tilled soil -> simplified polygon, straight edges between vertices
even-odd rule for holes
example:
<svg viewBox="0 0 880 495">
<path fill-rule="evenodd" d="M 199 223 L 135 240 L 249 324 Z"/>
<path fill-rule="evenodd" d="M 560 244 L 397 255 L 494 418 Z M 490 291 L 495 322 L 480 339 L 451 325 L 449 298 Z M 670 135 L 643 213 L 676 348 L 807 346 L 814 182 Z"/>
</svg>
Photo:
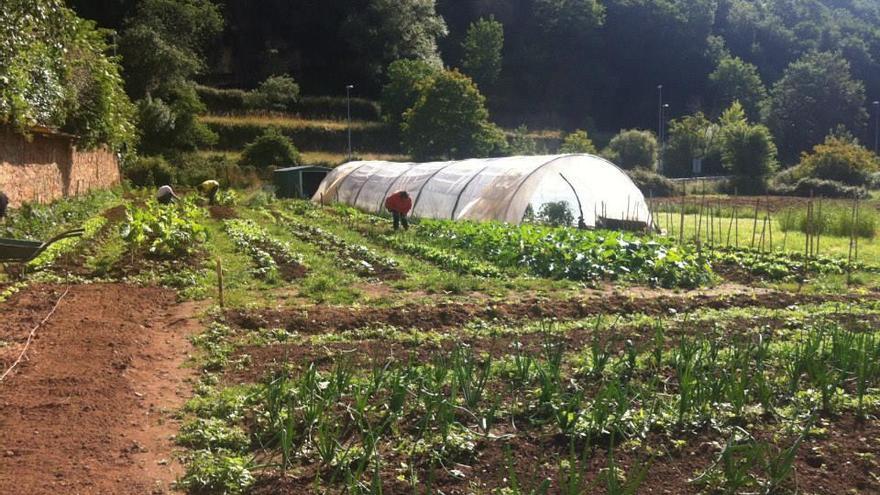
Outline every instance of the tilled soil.
<svg viewBox="0 0 880 495">
<path fill-rule="evenodd" d="M 198 330 L 198 323 L 193 317 L 197 308 L 191 304 L 177 304 L 175 293 L 167 289 L 138 287 L 120 284 L 73 285 L 49 320 L 39 328 L 25 360 L 0 385 L 0 493 L 33 494 L 137 494 L 166 493 L 182 468 L 173 456 L 171 437 L 179 427 L 167 412 L 179 407 L 189 394 L 186 382 L 192 372 L 181 367 L 190 349 L 186 337 Z M 1 305 L 2 339 L 21 343 L 33 326 L 45 317 L 65 287 L 47 285 L 28 288 Z M 4 370 L 11 363 L 4 355 Z"/>
<path fill-rule="evenodd" d="M 569 459 L 568 444 L 556 437 L 532 430 L 507 432 L 514 435 L 503 441 L 479 440 L 474 458 L 460 460 L 445 467 L 436 466 L 430 476 L 422 466 L 418 468 L 420 483 L 424 487 L 430 482 L 434 492 L 455 495 L 491 492 L 495 489 L 513 486 L 509 474 L 514 473 L 524 493 L 541 493 L 533 490 L 545 479 L 553 480 L 547 493 L 559 494 L 560 459 Z M 792 474 L 780 493 L 803 493 L 833 495 L 848 493 L 880 494 L 880 484 L 876 482 L 877 458 L 880 453 L 880 424 L 875 420 L 863 421 L 851 416 L 836 418 L 824 437 L 807 439 L 800 445 Z M 717 493 L 692 481 L 713 465 L 727 439 L 716 432 L 708 430 L 687 436 L 687 445 L 679 449 L 671 447 L 669 440 L 657 434 L 649 434 L 642 444 L 653 446 L 660 453 L 655 456 L 637 455 L 630 451 L 615 449 L 616 467 L 632 476 L 643 466 L 646 476 L 635 493 L 671 495 Z M 253 491 L 253 495 L 273 495 L 314 492 L 315 473 L 306 471 L 285 476 L 279 474 L 263 476 Z M 585 461 L 577 460 L 573 463 L 573 471 L 582 473 L 585 479 L 581 487 L 583 493 L 608 494 L 603 476 L 608 468 L 608 454 L 606 448 L 598 447 Z M 390 494 L 422 493 L 410 484 L 398 478 L 399 473 L 386 468 L 382 475 L 384 480 L 383 493 Z M 781 438 L 780 447 L 788 447 L 792 438 Z M 768 432 L 759 434 L 769 438 L 774 436 Z"/>
<path fill-rule="evenodd" d="M 431 329 L 443 329 L 461 326 L 475 320 L 510 322 L 541 318 L 548 319 L 568 320 L 603 314 L 626 314 L 667 315 L 673 312 L 685 312 L 697 309 L 724 309 L 738 307 L 784 308 L 796 304 L 815 303 L 832 301 L 847 302 L 862 302 L 866 296 L 834 295 L 813 295 L 782 292 L 733 294 L 721 297 L 712 295 L 636 297 L 620 294 L 607 295 L 599 298 L 557 300 L 530 299 L 521 301 L 484 304 L 445 303 L 429 306 L 411 304 L 400 307 L 375 307 L 347 308 L 321 305 L 300 309 L 268 310 L 230 310 L 225 313 L 226 321 L 234 326 L 248 330 L 264 328 L 280 328 L 305 334 L 317 334 L 332 330 L 341 331 L 367 327 L 373 325 L 389 325 L 402 328 Z"/>
</svg>

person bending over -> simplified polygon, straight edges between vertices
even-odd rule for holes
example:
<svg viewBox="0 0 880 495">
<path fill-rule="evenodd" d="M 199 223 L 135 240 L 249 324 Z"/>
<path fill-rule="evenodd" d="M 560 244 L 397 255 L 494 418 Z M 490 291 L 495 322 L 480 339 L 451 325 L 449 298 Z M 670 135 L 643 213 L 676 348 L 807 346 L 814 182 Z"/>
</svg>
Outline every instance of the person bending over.
<svg viewBox="0 0 880 495">
<path fill-rule="evenodd" d="M 170 185 L 162 185 L 158 190 L 156 195 L 156 199 L 160 204 L 164 204 L 166 205 L 178 200 L 179 199 L 174 192 Z"/>
<path fill-rule="evenodd" d="M 392 213 L 394 225 L 394 230 L 398 230 L 402 223 L 404 230 L 408 230 L 408 226 L 407 215 L 412 207 L 412 200 L 406 191 L 400 191 L 391 195 L 386 199 L 385 204 L 386 209 Z"/>
<path fill-rule="evenodd" d="M 219 182 L 215 180 L 206 180 L 198 186 L 199 191 L 208 199 L 210 205 L 216 205 L 216 197 L 218 193 L 220 186 Z"/>
</svg>

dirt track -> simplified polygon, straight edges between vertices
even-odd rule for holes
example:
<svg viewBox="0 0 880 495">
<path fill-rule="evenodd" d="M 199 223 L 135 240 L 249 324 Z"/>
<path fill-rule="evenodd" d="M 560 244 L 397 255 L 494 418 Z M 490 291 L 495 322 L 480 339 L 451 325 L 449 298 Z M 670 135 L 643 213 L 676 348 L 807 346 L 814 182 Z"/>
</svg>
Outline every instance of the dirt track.
<svg viewBox="0 0 880 495">
<path fill-rule="evenodd" d="M 118 284 L 74 285 L 45 325 L 40 328 L 24 362 L 0 384 L 0 493 L 33 494 L 138 494 L 167 493 L 181 466 L 173 459 L 171 437 L 178 427 L 167 413 L 182 404 L 188 393 L 186 380 L 192 372 L 181 367 L 190 349 L 186 337 L 198 329 L 194 304 L 177 304 L 172 290 L 136 287 Z M 4 372 L 22 346 L 30 329 L 46 315 L 65 287 L 41 286 L 27 289 L 0 306 L 0 340 L 11 343 L 1 357 Z"/>
</svg>

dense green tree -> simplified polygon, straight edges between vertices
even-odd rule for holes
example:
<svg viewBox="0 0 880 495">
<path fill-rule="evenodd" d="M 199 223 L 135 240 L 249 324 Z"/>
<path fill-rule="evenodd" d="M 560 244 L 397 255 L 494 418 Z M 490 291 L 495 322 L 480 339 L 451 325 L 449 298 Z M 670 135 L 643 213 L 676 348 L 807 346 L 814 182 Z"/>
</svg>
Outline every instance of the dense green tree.
<svg viewBox="0 0 880 495">
<path fill-rule="evenodd" d="M 104 33 L 98 30 L 93 22 L 80 19 L 59 0 L 6 0 L 0 9 L 0 121 L 24 132 L 34 125 L 54 127 L 77 135 L 80 146 L 89 147 L 104 143 L 119 148 L 133 140 L 134 130 L 131 122 L 134 108 L 122 89 L 122 81 L 116 59 L 106 56 L 107 46 Z"/>
<path fill-rule="evenodd" d="M 734 102 L 739 101 L 743 106 L 749 118 L 757 121 L 760 117 L 760 106 L 768 94 L 762 82 L 756 67 L 737 57 L 727 57 L 720 60 L 715 70 L 708 76 L 714 95 L 716 108 L 726 108 Z"/>
<path fill-rule="evenodd" d="M 720 165 L 720 149 L 718 145 L 719 126 L 711 121 L 701 112 L 671 121 L 669 126 L 667 143 L 664 151 L 663 168 L 662 172 L 666 175 L 672 177 L 689 177 L 693 175 L 693 161 L 701 158 L 704 174 L 715 173 Z"/>
<path fill-rule="evenodd" d="M 192 85 L 184 83 L 165 91 L 168 101 L 158 97 L 148 96 L 138 101 L 139 130 L 141 135 L 140 152 L 153 155 L 173 153 L 179 151 L 192 151 L 202 147 L 216 144 L 218 136 L 205 125 L 198 120 L 197 115 L 204 112 L 206 108 L 198 98 Z"/>
<path fill-rule="evenodd" d="M 392 62 L 387 69 L 387 77 L 388 81 L 382 89 L 382 113 L 387 122 L 398 125 L 403 121 L 403 113 L 414 105 L 418 98 L 420 85 L 440 71 L 437 67 L 427 62 L 420 60 L 403 59 Z"/>
<path fill-rule="evenodd" d="M 173 87 L 191 79 L 204 68 L 204 50 L 223 29 L 223 19 L 217 6 L 209 0 L 145 0 L 139 3 L 133 16 L 127 19 L 119 41 L 119 50 L 123 57 L 127 87 L 132 97 L 139 98 L 167 87 Z"/>
<path fill-rule="evenodd" d="M 502 69 L 502 54 L 504 42 L 504 26 L 493 17 L 487 19 L 481 19 L 471 24 L 463 44 L 462 70 L 468 75 L 482 88 L 486 89 L 495 83 Z"/>
<path fill-rule="evenodd" d="M 423 60 L 439 67 L 442 64 L 436 41 L 447 34 L 446 25 L 442 17 L 437 14 L 435 7 L 435 0 L 369 0 L 366 9 L 361 11 L 353 10 L 343 28 L 347 40 L 360 53 L 369 73 L 378 76 L 390 62 L 400 59 L 412 59 Z"/>
<path fill-rule="evenodd" d="M 603 154 L 611 161 L 622 168 L 627 169 L 641 168 L 651 170 L 655 168 L 658 155 L 658 144 L 654 134 L 649 131 L 634 129 L 622 131 L 612 138 Z"/>
<path fill-rule="evenodd" d="M 771 91 L 766 119 L 768 127 L 774 132 L 782 160 L 793 161 L 799 153 L 822 141 L 825 135 L 840 124 L 852 131 L 860 132 L 868 115 L 864 109 L 865 91 L 863 83 L 852 79 L 849 63 L 838 54 L 827 52 L 811 52 L 789 66 L 780 80 L 775 83 Z"/>
<path fill-rule="evenodd" d="M 560 148 L 560 152 L 565 153 L 581 153 L 596 154 L 599 152 L 585 130 L 576 130 L 569 134 L 566 135 Z"/>
<path fill-rule="evenodd" d="M 734 176 L 733 184 L 740 193 L 760 193 L 766 190 L 767 180 L 777 167 L 776 158 L 777 150 L 769 130 L 764 125 L 752 125 L 747 122 L 742 106 L 735 102 L 720 118 L 721 148 L 722 163 L 726 170 Z"/>
<path fill-rule="evenodd" d="M 504 146 L 504 139 L 499 129 L 489 122 L 489 113 L 485 106 L 485 99 L 471 80 L 456 70 L 441 72 L 430 78 L 421 88 L 419 97 L 411 109 L 405 112 L 402 126 L 404 147 L 411 155 L 418 159 L 436 158 L 443 157 L 450 159 L 489 156 Z"/>
</svg>

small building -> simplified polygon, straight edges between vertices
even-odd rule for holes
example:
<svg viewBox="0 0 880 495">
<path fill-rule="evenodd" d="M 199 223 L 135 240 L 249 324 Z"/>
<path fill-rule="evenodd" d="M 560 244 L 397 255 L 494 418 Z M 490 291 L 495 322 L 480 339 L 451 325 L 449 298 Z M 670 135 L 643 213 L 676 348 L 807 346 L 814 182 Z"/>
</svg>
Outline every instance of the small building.
<svg viewBox="0 0 880 495">
<path fill-rule="evenodd" d="M 43 127 L 32 127 L 26 135 L 6 126 L 0 126 L 0 189 L 9 197 L 11 206 L 16 207 L 28 202 L 50 202 L 58 199 L 80 195 L 93 189 L 108 188 L 120 184 L 121 178 L 117 157 L 111 150 L 101 147 L 91 150 L 79 150 L 75 144 L 75 136 Z"/>
<path fill-rule="evenodd" d="M 276 193 L 278 197 L 286 198 L 309 199 L 315 194 L 324 179 L 332 169 L 320 166 L 298 166 L 274 170 L 273 179 L 276 189 Z"/>
</svg>

